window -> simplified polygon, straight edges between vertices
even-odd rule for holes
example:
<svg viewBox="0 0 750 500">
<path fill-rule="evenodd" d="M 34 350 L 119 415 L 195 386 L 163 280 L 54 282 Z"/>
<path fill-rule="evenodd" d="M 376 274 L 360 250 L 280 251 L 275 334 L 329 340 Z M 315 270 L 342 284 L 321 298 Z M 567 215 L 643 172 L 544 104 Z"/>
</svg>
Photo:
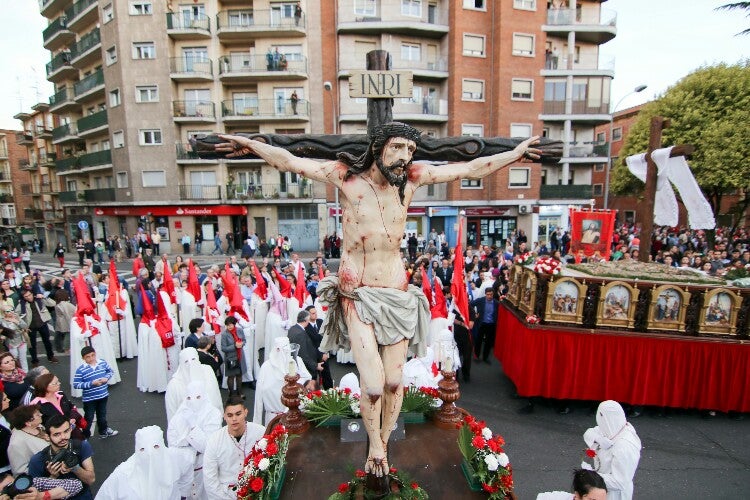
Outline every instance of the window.
<svg viewBox="0 0 750 500">
<path fill-rule="evenodd" d="M 354 0 L 354 11 L 356 15 L 375 16 L 376 14 L 376 0 Z"/>
<path fill-rule="evenodd" d="M 514 8 L 522 10 L 529 10 L 536 11 L 536 0 L 514 0 Z"/>
<path fill-rule="evenodd" d="M 601 172 L 605 171 L 605 164 L 597 164 L 595 165 L 594 166 L 594 171 L 597 172 Z"/>
<path fill-rule="evenodd" d="M 622 129 L 623 128 L 619 127 L 618 128 L 614 128 L 612 131 L 612 141 L 618 141 L 622 139 Z"/>
<path fill-rule="evenodd" d="M 130 4 L 130 15 L 152 15 L 153 13 L 152 1 L 148 0 L 133 0 Z"/>
<path fill-rule="evenodd" d="M 461 179 L 461 189 L 481 189 L 482 187 L 482 180 L 480 179 Z"/>
<path fill-rule="evenodd" d="M 420 61 L 421 59 L 421 48 L 420 44 L 402 43 L 401 48 L 401 60 Z"/>
<path fill-rule="evenodd" d="M 593 187 L 593 195 L 599 197 L 599 196 L 603 196 L 603 185 L 601 184 L 594 184 Z"/>
<path fill-rule="evenodd" d="M 406 16 L 421 17 L 422 15 L 422 4 L 421 0 L 402 0 L 401 5 L 401 13 Z"/>
<path fill-rule="evenodd" d="M 133 43 L 133 59 L 155 59 L 155 47 L 153 42 L 143 42 L 141 43 Z"/>
<path fill-rule="evenodd" d="M 142 183 L 143 187 L 166 187 L 166 176 L 164 170 L 156 170 L 154 171 L 142 171 Z"/>
<path fill-rule="evenodd" d="M 139 136 L 140 144 L 148 146 L 157 145 L 162 145 L 161 129 L 140 129 L 139 132 Z"/>
<path fill-rule="evenodd" d="M 483 137 L 483 125 L 479 124 L 462 124 L 462 130 L 461 132 L 462 136 Z"/>
<path fill-rule="evenodd" d="M 533 56 L 534 54 L 535 36 L 526 34 L 521 34 L 513 33 L 513 46 L 512 51 L 513 55 L 524 56 Z"/>
<path fill-rule="evenodd" d="M 462 100 L 472 100 L 479 101 L 484 100 L 484 81 L 480 80 L 473 80 L 464 79 L 462 82 Z"/>
<path fill-rule="evenodd" d="M 108 23 L 114 19 L 114 12 L 112 3 L 107 5 L 103 7 L 102 8 L 102 19 L 104 24 Z"/>
<path fill-rule="evenodd" d="M 113 131 L 112 142 L 113 144 L 115 149 L 122 148 L 124 147 L 125 143 L 124 135 L 124 131 L 115 131 L 114 133 Z"/>
<path fill-rule="evenodd" d="M 513 137 L 524 138 L 528 138 L 532 136 L 532 124 L 511 123 L 510 128 L 510 136 Z"/>
<path fill-rule="evenodd" d="M 463 8 L 466 9 L 482 10 L 486 10 L 486 4 L 485 0 L 463 0 Z"/>
<path fill-rule="evenodd" d="M 596 134 L 596 142 L 599 143 L 605 143 L 606 141 L 606 136 L 605 132 L 600 132 Z"/>
<path fill-rule="evenodd" d="M 533 80 L 517 79 L 512 79 L 512 99 L 523 100 L 533 100 Z"/>
<path fill-rule="evenodd" d="M 142 103 L 151 102 L 159 102 L 158 86 L 154 85 L 149 86 L 136 86 L 136 102 Z"/>
<path fill-rule="evenodd" d="M 544 101 L 556 101 L 560 102 L 565 101 L 566 91 L 566 82 L 563 80 L 553 80 L 545 79 L 545 90 Z"/>
<path fill-rule="evenodd" d="M 509 187 L 514 188 L 526 188 L 530 187 L 530 169 L 526 168 L 510 168 L 509 171 Z"/>
<path fill-rule="evenodd" d="M 106 50 L 105 59 L 107 66 L 109 66 L 117 62 L 117 54 L 116 47 L 112 46 L 114 47 L 111 47 Z"/>
<path fill-rule="evenodd" d="M 485 36 L 479 35 L 463 34 L 463 55 L 481 57 L 485 57 Z"/>
<path fill-rule="evenodd" d="M 110 108 L 118 106 L 121 104 L 120 92 L 119 89 L 114 89 L 110 91 L 109 92 L 109 106 Z"/>
</svg>

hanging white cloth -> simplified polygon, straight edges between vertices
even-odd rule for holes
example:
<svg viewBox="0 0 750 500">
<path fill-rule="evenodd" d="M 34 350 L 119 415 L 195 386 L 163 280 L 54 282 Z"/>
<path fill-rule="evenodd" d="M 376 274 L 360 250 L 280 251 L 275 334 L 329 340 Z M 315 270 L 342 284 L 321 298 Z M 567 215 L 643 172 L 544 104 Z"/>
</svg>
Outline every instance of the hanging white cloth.
<svg viewBox="0 0 750 500">
<path fill-rule="evenodd" d="M 658 225 L 669 226 L 676 226 L 678 223 L 678 207 L 676 198 L 665 171 L 659 166 L 659 172 L 657 176 L 657 186 L 655 195 L 654 210 L 654 223 Z M 647 176 L 647 170 L 646 153 L 627 157 L 626 162 L 630 172 L 645 184 Z"/>
</svg>

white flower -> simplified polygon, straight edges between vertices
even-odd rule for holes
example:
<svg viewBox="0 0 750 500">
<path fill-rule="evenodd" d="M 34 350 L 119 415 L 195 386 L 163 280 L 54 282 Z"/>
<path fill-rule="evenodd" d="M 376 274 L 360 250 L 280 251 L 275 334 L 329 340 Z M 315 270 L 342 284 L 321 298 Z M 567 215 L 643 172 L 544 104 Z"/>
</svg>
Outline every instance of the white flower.
<svg viewBox="0 0 750 500">
<path fill-rule="evenodd" d="M 505 468 L 509 464 L 509 460 L 507 454 L 503 453 L 502 453 L 495 455 L 496 460 L 501 467 Z"/>
<path fill-rule="evenodd" d="M 350 404 L 350 407 L 352 411 L 355 415 L 359 415 L 360 413 L 360 406 L 359 401 L 355 401 Z"/>
<path fill-rule="evenodd" d="M 484 459 L 485 462 L 489 471 L 495 471 L 497 470 L 499 465 L 498 461 L 495 456 L 496 455 L 490 454 L 488 454 Z"/>
<path fill-rule="evenodd" d="M 261 438 L 257 443 L 256 446 L 261 450 L 265 450 L 268 444 L 266 439 L 265 438 Z"/>
<path fill-rule="evenodd" d="M 492 433 L 490 429 L 486 427 L 482 429 L 482 437 L 486 440 L 488 440 L 492 438 Z"/>
<path fill-rule="evenodd" d="M 264 457 L 259 461 L 258 466 L 259 470 L 264 471 L 270 466 L 270 461 L 269 459 Z"/>
</svg>

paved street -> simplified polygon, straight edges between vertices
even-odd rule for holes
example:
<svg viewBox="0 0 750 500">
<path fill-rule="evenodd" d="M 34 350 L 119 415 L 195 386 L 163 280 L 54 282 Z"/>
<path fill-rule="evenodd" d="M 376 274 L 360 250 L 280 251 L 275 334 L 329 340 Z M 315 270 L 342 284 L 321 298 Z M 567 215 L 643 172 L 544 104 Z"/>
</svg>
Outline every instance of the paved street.
<svg viewBox="0 0 750 500">
<path fill-rule="evenodd" d="M 661 419 L 647 414 L 632 421 L 643 443 L 642 457 L 635 481 L 635 498 L 655 499 L 732 498 L 750 498 L 750 418 L 732 420 L 723 415 L 707 419 L 693 411 L 674 411 Z M 569 415 L 560 415 L 550 407 L 539 404 L 532 415 L 520 415 L 517 410 L 526 402 L 513 397 L 513 386 L 504 375 L 497 361 L 493 360 L 492 364 L 477 364 L 472 369 L 472 382 L 461 387 L 462 394 L 458 404 L 479 418 L 485 419 L 492 430 L 503 435 L 508 443 L 506 448 L 515 472 L 516 490 L 520 499 L 532 499 L 541 491 L 568 489 L 572 470 L 580 464 L 585 446 L 582 439 L 583 432 L 595 423 L 593 413 L 594 404 L 576 403 Z M 115 466 L 132 454 L 134 431 L 141 426 L 155 424 L 166 427 L 163 395 L 140 393 L 135 386 L 137 360 L 130 360 L 119 364 L 123 382 L 112 388 L 109 407 L 109 420 L 112 426 L 120 431 L 120 435 L 103 441 L 96 437 L 92 438 L 98 485 L 102 482 Z M 63 356 L 54 369 L 69 391 L 68 358 Z M 55 269 L 51 258 L 44 258 L 41 264 L 32 259 L 32 267 L 51 271 Z M 336 380 L 353 366 L 336 365 L 333 372 Z M 197 260 L 202 264 L 221 261 L 218 256 L 210 260 L 204 256 Z M 252 407 L 253 392 L 246 388 L 245 392 Z M 132 267 L 129 261 L 119 265 L 124 270 Z M 333 491 L 336 485 L 330 485 L 325 491 Z"/>
</svg>

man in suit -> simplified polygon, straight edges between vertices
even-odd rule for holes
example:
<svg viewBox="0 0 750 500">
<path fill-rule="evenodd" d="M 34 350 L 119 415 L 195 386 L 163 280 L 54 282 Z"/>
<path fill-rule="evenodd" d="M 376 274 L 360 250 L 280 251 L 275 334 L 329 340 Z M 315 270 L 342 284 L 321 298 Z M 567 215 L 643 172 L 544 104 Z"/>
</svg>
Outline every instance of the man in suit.
<svg viewBox="0 0 750 500">
<path fill-rule="evenodd" d="M 489 355 L 494 345 L 499 302 L 494 296 L 493 288 L 487 287 L 484 296 L 471 302 L 471 310 L 475 313 L 474 326 L 474 353 L 477 360 L 481 356 L 482 361 L 489 363 Z"/>
<path fill-rule="evenodd" d="M 320 353 L 319 348 L 323 338 L 320 330 L 323 320 L 317 317 L 317 309 L 312 304 L 304 309 L 310 314 L 309 322 L 306 328 L 308 335 L 312 338 L 319 357 L 318 361 L 323 363 L 323 369 L 320 373 L 323 388 L 328 389 L 333 387 L 333 382 L 329 362 L 329 353 Z"/>
<path fill-rule="evenodd" d="M 289 342 L 297 344 L 300 346 L 298 354 L 307 369 L 313 377 L 313 380 L 317 380 L 318 376 L 323 369 L 323 363 L 319 359 L 319 353 L 311 336 L 307 333 L 306 329 L 310 322 L 310 312 L 303 310 L 297 314 L 297 323 L 290 328 L 288 332 Z"/>
<path fill-rule="evenodd" d="M 452 278 L 453 273 L 453 269 L 450 265 L 449 259 L 443 258 L 441 262 L 441 266 L 436 270 L 436 276 L 440 279 L 443 286 L 450 286 Z M 460 258 L 458 262 L 460 263 Z"/>
</svg>

